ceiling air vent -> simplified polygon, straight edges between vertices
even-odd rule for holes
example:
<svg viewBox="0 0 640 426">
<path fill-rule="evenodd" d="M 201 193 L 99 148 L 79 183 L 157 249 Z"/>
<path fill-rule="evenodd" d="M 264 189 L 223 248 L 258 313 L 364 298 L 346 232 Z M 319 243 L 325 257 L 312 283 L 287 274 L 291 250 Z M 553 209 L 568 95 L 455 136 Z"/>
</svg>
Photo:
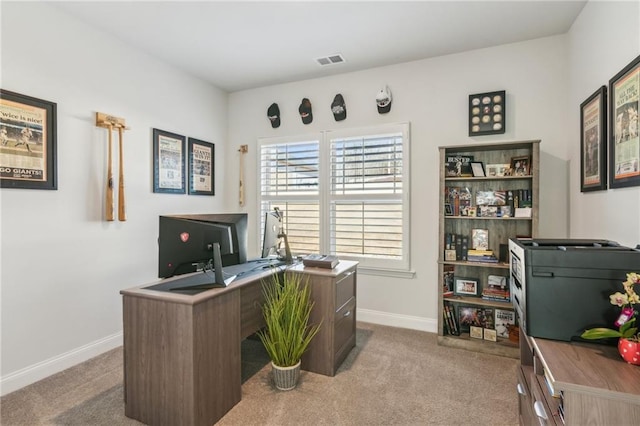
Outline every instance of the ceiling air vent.
<svg viewBox="0 0 640 426">
<path fill-rule="evenodd" d="M 325 57 L 317 58 L 316 60 L 319 64 L 323 66 L 327 65 L 331 65 L 345 62 L 345 60 L 341 54 L 335 54 Z"/>
</svg>

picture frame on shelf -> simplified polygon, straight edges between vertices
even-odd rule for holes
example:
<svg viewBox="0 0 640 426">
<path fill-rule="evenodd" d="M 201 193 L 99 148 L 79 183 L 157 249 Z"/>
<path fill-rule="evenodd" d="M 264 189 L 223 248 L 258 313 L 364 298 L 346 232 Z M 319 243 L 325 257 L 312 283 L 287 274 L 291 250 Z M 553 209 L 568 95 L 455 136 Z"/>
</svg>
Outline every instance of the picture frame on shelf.
<svg viewBox="0 0 640 426">
<path fill-rule="evenodd" d="M 485 168 L 486 170 L 485 172 L 487 177 L 496 177 L 511 176 L 511 168 L 510 164 L 487 164 Z"/>
<path fill-rule="evenodd" d="M 617 188 L 635 186 L 640 186 L 640 146 L 638 120 L 640 89 L 640 55 L 627 65 L 610 80 L 608 89 L 609 105 L 609 188 Z"/>
<path fill-rule="evenodd" d="M 475 177 L 485 177 L 484 164 L 481 162 L 472 162 L 471 165 L 474 178 Z"/>
<path fill-rule="evenodd" d="M 483 336 L 484 340 L 486 340 L 496 342 L 497 340 L 497 333 L 495 329 L 484 328 L 483 331 Z"/>
<path fill-rule="evenodd" d="M 57 103 L 5 90 L 0 89 L 0 134 L 2 155 L 0 157 L 0 187 L 7 188 L 57 190 Z"/>
<path fill-rule="evenodd" d="M 462 296 L 479 296 L 479 282 L 477 279 L 461 277 L 454 277 L 454 294 Z"/>
<path fill-rule="evenodd" d="M 475 326 L 470 326 L 469 329 L 470 327 L 469 333 L 470 331 L 470 337 L 473 338 L 479 339 L 483 339 L 483 328 Z"/>
<path fill-rule="evenodd" d="M 512 157 L 510 167 L 512 170 L 512 176 L 526 176 L 530 175 L 530 166 L 531 156 L 518 156 L 516 157 Z"/>
<path fill-rule="evenodd" d="M 188 139 L 189 177 L 189 187 L 188 191 L 190 195 L 206 195 L 213 196 L 215 192 L 214 166 L 215 162 L 215 144 L 189 137 Z"/>
<path fill-rule="evenodd" d="M 506 91 L 496 91 L 469 95 L 469 123 L 468 132 L 469 136 L 478 136 L 494 134 L 501 134 L 505 133 L 506 123 Z"/>
<path fill-rule="evenodd" d="M 473 162 L 474 158 L 473 156 L 465 155 L 448 155 L 445 159 L 445 165 L 446 177 L 473 177 L 473 173 L 471 165 L 471 162 Z"/>
<path fill-rule="evenodd" d="M 603 85 L 584 101 L 580 106 L 580 150 L 581 158 L 580 162 L 581 168 L 581 192 L 595 191 L 607 189 L 607 145 L 606 141 L 607 135 L 606 102 L 607 88 Z"/>
<path fill-rule="evenodd" d="M 186 137 L 177 134 L 154 128 L 153 132 L 153 193 L 164 193 L 185 194 L 186 190 L 185 179 L 185 156 Z"/>
<path fill-rule="evenodd" d="M 448 216 L 453 216 L 453 206 L 449 203 L 445 203 L 444 207 L 445 211 L 445 215 Z"/>
<path fill-rule="evenodd" d="M 489 250 L 489 230 L 487 229 L 474 228 L 472 231 L 472 241 L 471 248 L 474 250 Z"/>
</svg>

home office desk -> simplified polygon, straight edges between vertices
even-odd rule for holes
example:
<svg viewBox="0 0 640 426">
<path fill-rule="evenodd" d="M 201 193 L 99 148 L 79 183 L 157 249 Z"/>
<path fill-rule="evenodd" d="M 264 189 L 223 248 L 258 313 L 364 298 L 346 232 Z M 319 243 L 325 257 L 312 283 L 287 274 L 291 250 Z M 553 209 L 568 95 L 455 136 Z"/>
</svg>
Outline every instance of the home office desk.
<svg viewBox="0 0 640 426">
<path fill-rule="evenodd" d="M 263 299 L 261 282 L 276 271 L 266 269 L 244 277 L 239 277 L 226 288 L 216 288 L 193 294 L 157 290 L 159 285 L 166 287 L 190 276 L 176 277 L 121 291 L 123 298 L 124 366 L 124 395 L 126 416 L 151 425 L 212 425 L 241 400 L 241 341 L 264 326 L 261 308 Z M 312 298 L 316 302 L 312 312 L 312 322 L 322 321 L 321 329 L 303 358 L 302 369 L 333 376 L 337 368 L 355 344 L 355 319 L 357 262 L 341 261 L 335 269 L 308 268 L 301 264 L 278 269 L 291 273 L 300 273 L 308 275 Z"/>
</svg>

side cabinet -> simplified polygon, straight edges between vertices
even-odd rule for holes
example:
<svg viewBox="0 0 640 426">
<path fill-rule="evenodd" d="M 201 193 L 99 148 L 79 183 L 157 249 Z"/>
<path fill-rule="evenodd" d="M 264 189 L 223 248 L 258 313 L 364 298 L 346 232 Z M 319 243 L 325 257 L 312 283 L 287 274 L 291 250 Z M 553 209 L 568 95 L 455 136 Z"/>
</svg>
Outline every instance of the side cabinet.
<svg viewBox="0 0 640 426">
<path fill-rule="evenodd" d="M 326 269 L 299 265 L 288 270 L 288 273 L 302 273 L 308 276 L 311 289 L 311 297 L 314 302 L 314 307 L 311 314 L 310 323 L 321 323 L 320 330 L 311 343 L 307 351 L 303 356 L 301 369 L 329 376 L 334 376 L 337 370 L 349 353 L 355 347 L 356 315 L 356 304 L 357 262 L 351 261 L 341 261 L 334 269 Z"/>
</svg>

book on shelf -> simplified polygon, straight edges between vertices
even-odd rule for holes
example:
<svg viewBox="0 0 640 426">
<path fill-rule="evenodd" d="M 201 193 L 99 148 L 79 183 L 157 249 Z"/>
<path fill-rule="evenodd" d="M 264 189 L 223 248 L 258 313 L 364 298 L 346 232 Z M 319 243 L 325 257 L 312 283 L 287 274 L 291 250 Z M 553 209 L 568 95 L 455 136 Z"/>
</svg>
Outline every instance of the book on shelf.
<svg viewBox="0 0 640 426">
<path fill-rule="evenodd" d="M 494 309 L 492 308 L 461 306 L 457 309 L 459 310 L 458 320 L 459 318 L 460 331 L 468 331 L 470 326 L 493 329 L 494 327 Z"/>
<path fill-rule="evenodd" d="M 495 327 L 498 337 L 507 338 L 509 337 L 509 330 L 510 326 L 515 326 L 516 322 L 515 317 L 515 313 L 513 310 L 499 309 L 495 308 Z"/>
<path fill-rule="evenodd" d="M 454 293 L 454 277 L 455 267 L 452 265 L 443 265 L 443 295 L 444 297 L 448 296 L 452 296 Z"/>
<path fill-rule="evenodd" d="M 467 261 L 471 262 L 486 263 L 499 263 L 499 260 L 493 255 L 472 255 L 468 254 L 467 257 Z"/>
<path fill-rule="evenodd" d="M 459 200 L 459 211 L 456 215 L 465 216 L 469 216 L 469 209 L 472 204 L 472 193 L 470 188 L 466 187 L 461 187 L 458 194 Z"/>
<path fill-rule="evenodd" d="M 461 246 L 461 256 L 460 260 L 465 261 L 467 260 L 468 254 L 469 239 L 467 235 L 463 235 L 461 239 L 462 239 Z"/>
<path fill-rule="evenodd" d="M 443 304 L 443 309 L 446 313 L 447 323 L 452 335 L 456 335 L 456 336 L 460 335 L 460 331 L 458 325 L 456 321 L 455 310 L 453 306 L 448 303 Z"/>
</svg>

